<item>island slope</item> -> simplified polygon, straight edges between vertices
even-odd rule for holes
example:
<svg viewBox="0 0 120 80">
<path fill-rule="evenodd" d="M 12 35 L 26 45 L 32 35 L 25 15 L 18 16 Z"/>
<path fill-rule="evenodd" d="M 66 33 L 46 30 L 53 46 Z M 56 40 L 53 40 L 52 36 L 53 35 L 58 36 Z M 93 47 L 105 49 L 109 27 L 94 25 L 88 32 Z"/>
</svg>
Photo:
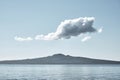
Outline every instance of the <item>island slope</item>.
<svg viewBox="0 0 120 80">
<path fill-rule="evenodd" d="M 69 55 L 59 54 L 53 54 L 55 55 L 45 57 L 30 59 L 16 60 L 12 60 L 0 61 L 0 64 L 120 64 L 120 61 L 115 61 L 107 60 L 95 59 L 83 57 L 74 57 Z"/>
</svg>

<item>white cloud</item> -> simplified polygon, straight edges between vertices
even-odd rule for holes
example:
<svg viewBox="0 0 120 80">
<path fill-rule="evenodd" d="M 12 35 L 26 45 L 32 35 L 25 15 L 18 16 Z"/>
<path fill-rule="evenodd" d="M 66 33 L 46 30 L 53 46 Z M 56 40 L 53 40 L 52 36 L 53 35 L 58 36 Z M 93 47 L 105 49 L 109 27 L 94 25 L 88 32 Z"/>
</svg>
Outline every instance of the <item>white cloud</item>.
<svg viewBox="0 0 120 80">
<path fill-rule="evenodd" d="M 95 19 L 94 17 L 82 17 L 74 19 L 66 20 L 62 22 L 61 23 L 58 27 L 56 31 L 56 32 L 49 33 L 46 35 L 38 35 L 34 38 L 37 40 L 52 40 L 65 39 L 69 39 L 74 36 L 74 37 L 82 34 L 96 32 L 97 30 L 93 27 L 93 23 Z"/>
<path fill-rule="evenodd" d="M 17 41 L 30 41 L 34 40 L 30 37 L 25 37 L 27 38 L 23 37 L 25 38 L 21 37 L 17 37 L 17 36 L 13 38 Z"/>
<path fill-rule="evenodd" d="M 103 27 L 102 26 L 99 30 L 98 28 L 98 33 L 101 33 L 103 31 Z"/>
<path fill-rule="evenodd" d="M 91 36 L 87 36 L 85 37 L 80 41 L 84 42 L 92 38 Z"/>
<path fill-rule="evenodd" d="M 29 37 L 24 38 L 26 37 L 22 38 L 24 37 L 15 37 L 15 40 L 20 41 L 30 41 L 34 39 L 37 40 L 56 40 L 63 39 L 61 40 L 66 39 L 70 39 L 72 37 L 76 37 L 80 35 L 80 36 L 86 34 L 88 34 L 88 36 L 83 38 L 81 41 L 83 42 L 88 40 L 92 38 L 89 36 L 89 33 L 95 33 L 93 32 L 101 33 L 103 30 L 103 28 L 97 29 L 93 27 L 93 22 L 94 24 L 95 18 L 93 17 L 80 17 L 80 18 L 65 20 L 62 22 L 60 24 L 57 28 L 58 29 L 54 32 L 48 33 L 47 35 L 39 34 L 41 35 L 37 35 L 33 38 Z"/>
</svg>

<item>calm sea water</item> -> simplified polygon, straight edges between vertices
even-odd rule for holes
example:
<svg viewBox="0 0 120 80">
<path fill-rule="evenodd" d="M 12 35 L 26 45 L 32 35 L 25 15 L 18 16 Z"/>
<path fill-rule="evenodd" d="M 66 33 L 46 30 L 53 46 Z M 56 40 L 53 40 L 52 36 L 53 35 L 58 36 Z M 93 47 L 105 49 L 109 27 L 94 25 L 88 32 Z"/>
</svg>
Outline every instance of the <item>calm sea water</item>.
<svg viewBox="0 0 120 80">
<path fill-rule="evenodd" d="M 120 65 L 0 65 L 0 80 L 120 80 Z"/>
</svg>

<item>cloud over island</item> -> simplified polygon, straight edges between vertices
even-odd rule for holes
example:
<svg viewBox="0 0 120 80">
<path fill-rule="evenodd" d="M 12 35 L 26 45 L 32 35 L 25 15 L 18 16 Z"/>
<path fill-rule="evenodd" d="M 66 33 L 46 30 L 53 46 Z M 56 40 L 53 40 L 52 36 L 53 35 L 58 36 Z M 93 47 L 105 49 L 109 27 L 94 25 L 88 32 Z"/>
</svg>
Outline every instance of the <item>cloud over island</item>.
<svg viewBox="0 0 120 80">
<path fill-rule="evenodd" d="M 95 18 L 93 17 L 80 17 L 80 18 L 65 20 L 62 22 L 60 24 L 55 32 L 52 32 L 45 35 L 41 34 L 40 35 L 36 35 L 34 38 L 30 37 L 23 38 L 21 37 L 15 37 L 15 40 L 20 41 L 24 41 L 39 40 L 56 40 L 65 39 L 69 39 L 73 37 L 76 37 L 82 34 L 90 33 L 94 33 L 96 32 L 100 33 L 102 32 L 102 28 L 101 27 L 98 31 L 97 29 L 93 27 L 93 22 L 94 24 Z M 89 40 L 87 39 L 91 39 L 91 38 L 89 35 L 88 37 L 84 37 L 81 41 L 83 42 Z"/>
</svg>

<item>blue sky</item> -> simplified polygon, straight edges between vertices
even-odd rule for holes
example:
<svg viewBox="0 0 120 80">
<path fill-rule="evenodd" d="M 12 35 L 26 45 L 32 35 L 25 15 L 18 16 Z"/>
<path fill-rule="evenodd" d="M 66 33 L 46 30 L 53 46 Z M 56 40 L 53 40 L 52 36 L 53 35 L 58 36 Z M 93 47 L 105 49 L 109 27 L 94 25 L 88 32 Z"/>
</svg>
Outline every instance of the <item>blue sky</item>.
<svg viewBox="0 0 120 80">
<path fill-rule="evenodd" d="M 68 54 L 74 56 L 81 56 L 94 58 L 103 59 L 120 60 L 120 36 L 119 38 L 120 30 L 120 1 L 118 0 L 98 0 L 100 1 L 94 0 L 69 0 L 71 1 L 65 0 L 15 0 L 1 0 L 0 3 L 0 55 L 0 60 L 17 59 L 31 58 L 51 55 L 57 53 L 61 53 Z M 70 19 L 78 18 L 81 17 L 95 17 L 95 20 L 93 26 L 98 29 L 102 26 L 104 31 L 100 34 L 94 33 L 96 34 L 91 34 L 92 38 L 89 40 L 85 42 L 81 42 L 81 41 L 80 37 L 72 37 L 71 39 L 57 40 L 45 41 L 47 40 L 36 40 L 21 42 L 14 40 L 14 37 L 17 36 L 27 37 L 28 36 L 33 37 L 40 34 L 47 34 L 53 32 L 55 32 L 58 26 L 62 21 Z"/>
</svg>

